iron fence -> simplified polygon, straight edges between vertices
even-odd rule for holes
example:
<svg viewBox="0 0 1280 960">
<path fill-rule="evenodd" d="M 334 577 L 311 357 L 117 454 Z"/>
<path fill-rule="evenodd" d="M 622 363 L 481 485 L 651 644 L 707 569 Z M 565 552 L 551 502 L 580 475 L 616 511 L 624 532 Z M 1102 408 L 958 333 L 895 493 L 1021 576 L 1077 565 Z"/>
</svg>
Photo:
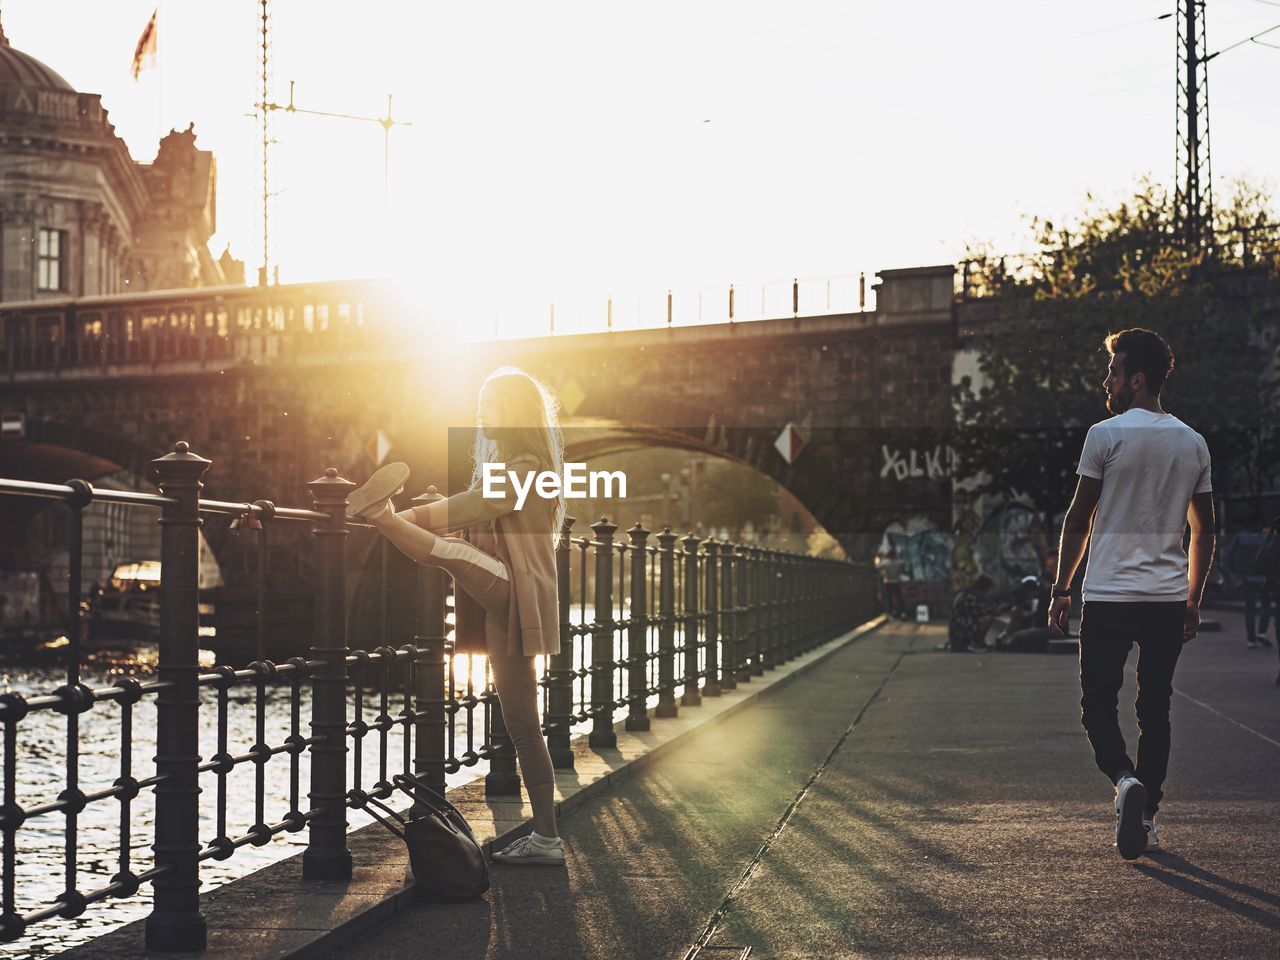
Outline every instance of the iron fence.
<svg viewBox="0 0 1280 960">
<path fill-rule="evenodd" d="M 0 941 L 13 942 L 42 920 L 77 917 L 100 901 L 136 896 L 144 882 L 154 887 L 145 936 L 147 949 L 172 952 L 204 949 L 207 933 L 198 893 L 201 862 L 228 859 L 245 846 L 264 846 L 283 833 L 309 832 L 303 858 L 303 880 L 339 880 L 351 877 L 346 812 L 370 797 L 389 798 L 394 769 L 414 772 L 443 794 L 447 775 L 487 760 L 486 794 L 513 795 L 521 790 L 516 758 L 486 666 L 454 654 L 449 635 L 449 578 L 437 567 L 417 566 L 415 628 L 391 644 L 355 651 L 349 645 L 346 544 L 354 525 L 344 515 L 351 484 L 331 468 L 309 485 L 313 509 L 279 509 L 269 502 L 240 503 L 202 500 L 199 495 L 209 462 L 181 444 L 154 462 L 160 494 L 97 490 L 81 479 L 58 485 L 0 479 L 0 494 L 60 500 L 69 509 L 66 683 L 44 696 L 0 695 L 3 736 L 3 879 Z M 875 611 L 874 574 L 868 565 L 823 559 L 663 530 L 654 539 L 637 523 L 616 541 L 617 526 L 604 518 L 590 525 L 591 536 L 572 537 L 573 518 L 566 518 L 557 558 L 561 645 L 542 670 L 543 726 L 556 768 L 573 769 L 573 735 L 584 732 L 593 748 L 616 747 L 616 724 L 635 731 L 746 682 L 860 623 Z M 242 669 L 222 665 L 203 673 L 198 664 L 198 543 L 201 518 L 221 514 L 243 519 L 257 532 L 261 557 L 275 523 L 305 524 L 315 538 L 314 625 L 310 654 L 277 664 L 266 658 L 265 604 L 258 603 L 258 658 Z M 114 685 L 92 688 L 81 681 L 82 514 L 94 501 L 158 511 L 162 530 L 159 659 L 156 679 L 120 678 Z M 18 800 L 24 758 L 18 736 L 23 720 L 43 710 L 65 716 L 62 789 L 55 800 L 24 808 Z M 63 893 L 36 906 L 19 899 L 16 866 L 24 828 L 33 818 L 61 814 L 64 819 Z M 120 707 L 118 778 L 108 788 L 82 790 L 78 721 L 96 706 L 111 703 Z M 119 852 L 110 881 L 87 890 L 80 888 L 102 871 L 81 869 L 77 841 L 78 818 L 91 803 L 119 803 Z M 133 860 L 134 802 L 149 788 L 155 800 L 153 864 L 144 870 Z M 240 834 L 230 828 L 228 778 L 241 766 L 254 770 L 252 825 Z M 157 708 L 155 771 L 135 765 L 132 748 L 136 707 L 150 698 Z M 269 744 L 265 704 L 269 689 L 283 690 L 288 704 L 288 736 Z M 253 711 L 256 740 L 246 751 L 235 751 L 227 734 L 232 711 L 243 703 Z M 213 778 L 215 837 L 201 840 L 198 794 Z M 201 758 L 199 712 L 203 703 L 215 711 L 213 756 Z M 287 811 L 268 809 L 268 777 L 274 772 L 287 776 Z M 365 758 L 376 736 L 376 780 L 366 783 Z M 385 599 L 389 583 L 384 552 L 380 582 Z"/>
</svg>

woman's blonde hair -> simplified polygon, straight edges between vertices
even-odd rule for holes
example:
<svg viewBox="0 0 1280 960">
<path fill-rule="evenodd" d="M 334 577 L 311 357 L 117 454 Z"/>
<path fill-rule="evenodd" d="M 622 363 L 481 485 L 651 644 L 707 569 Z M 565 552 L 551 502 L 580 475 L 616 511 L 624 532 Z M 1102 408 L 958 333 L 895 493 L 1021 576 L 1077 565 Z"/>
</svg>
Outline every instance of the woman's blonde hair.
<svg viewBox="0 0 1280 960">
<path fill-rule="evenodd" d="M 532 454 L 537 460 L 537 470 L 549 470 L 561 476 L 563 470 L 564 442 L 558 415 L 560 403 L 552 388 L 520 368 L 505 364 L 491 372 L 482 383 L 480 390 L 490 387 L 501 410 L 504 428 L 477 429 L 472 455 L 473 463 L 471 486 L 478 487 L 482 480 L 484 462 L 507 463 L 523 455 Z M 553 547 L 559 547 L 562 526 L 567 511 L 562 489 L 553 520 L 552 538 Z"/>
</svg>

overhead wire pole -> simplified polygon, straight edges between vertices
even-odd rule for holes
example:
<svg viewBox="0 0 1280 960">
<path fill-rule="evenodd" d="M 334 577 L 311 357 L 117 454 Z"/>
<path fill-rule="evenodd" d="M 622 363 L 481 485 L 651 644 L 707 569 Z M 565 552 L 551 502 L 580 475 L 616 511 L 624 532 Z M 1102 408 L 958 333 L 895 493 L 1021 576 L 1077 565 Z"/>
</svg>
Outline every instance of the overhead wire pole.
<svg viewBox="0 0 1280 960">
<path fill-rule="evenodd" d="M 396 126 L 412 126 L 412 121 L 398 120 L 393 117 L 392 111 L 393 95 L 387 94 L 387 115 L 380 117 L 306 109 L 297 107 L 294 101 L 295 82 L 290 80 L 290 95 L 288 104 L 267 103 L 265 88 L 261 107 L 265 113 L 278 110 L 306 115 L 375 123 L 381 126 L 384 132 L 384 213 L 389 205 L 389 184 L 390 130 Z"/>
<path fill-rule="evenodd" d="M 1178 67 L 1177 72 L 1178 107 L 1177 116 L 1176 161 L 1175 228 L 1188 251 L 1212 250 L 1214 242 L 1212 185 L 1208 95 L 1208 63 L 1220 55 L 1250 43 L 1272 46 L 1259 38 L 1280 31 L 1277 24 L 1207 55 L 1205 0 L 1179 0 L 1177 40 Z M 1269 5 L 1280 6 L 1278 0 L 1258 0 Z"/>
<path fill-rule="evenodd" d="M 1212 246 L 1213 211 L 1207 65 L 1212 56 L 1205 56 L 1205 0 L 1179 0 L 1177 19 L 1177 87 L 1175 225 L 1180 240 L 1188 251 L 1200 251 Z"/>
<path fill-rule="evenodd" d="M 259 284 L 266 287 L 270 273 L 270 248 L 269 243 L 270 199 L 269 162 L 270 146 L 274 143 L 270 135 L 270 114 L 278 110 L 315 116 L 377 123 L 384 129 L 384 192 L 384 215 L 389 209 L 390 131 L 394 126 L 412 126 L 412 121 L 395 119 L 392 112 L 393 96 L 388 94 L 386 116 L 378 117 L 298 108 L 294 102 L 295 81 L 290 81 L 289 104 L 280 104 L 269 101 L 270 79 L 269 0 L 260 0 L 261 88 L 261 100 L 254 105 L 261 117 L 262 185 L 262 265 L 259 271 Z"/>
<path fill-rule="evenodd" d="M 269 258 L 269 149 L 270 145 L 268 100 L 269 90 L 269 17 L 268 0 L 260 0 L 261 12 L 261 86 L 262 94 L 259 109 L 261 115 L 262 147 L 262 265 L 259 272 L 259 284 L 264 287 L 268 284 L 270 263 Z"/>
</svg>

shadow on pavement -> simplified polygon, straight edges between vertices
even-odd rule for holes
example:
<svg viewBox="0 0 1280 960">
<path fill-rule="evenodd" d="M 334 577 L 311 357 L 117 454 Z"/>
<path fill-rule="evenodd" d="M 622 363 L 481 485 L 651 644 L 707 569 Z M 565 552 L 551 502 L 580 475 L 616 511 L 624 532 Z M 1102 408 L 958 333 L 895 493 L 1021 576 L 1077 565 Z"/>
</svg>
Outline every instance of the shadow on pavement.
<svg viewBox="0 0 1280 960">
<path fill-rule="evenodd" d="M 1150 862 L 1140 862 L 1134 865 L 1136 870 L 1152 878 L 1274 931 L 1280 932 L 1280 914 L 1230 896 L 1215 887 L 1221 887 L 1247 897 L 1262 901 L 1273 907 L 1280 907 L 1280 896 L 1253 886 L 1228 879 L 1205 869 L 1198 867 L 1181 857 L 1170 853 L 1160 852 L 1145 855 Z"/>
</svg>

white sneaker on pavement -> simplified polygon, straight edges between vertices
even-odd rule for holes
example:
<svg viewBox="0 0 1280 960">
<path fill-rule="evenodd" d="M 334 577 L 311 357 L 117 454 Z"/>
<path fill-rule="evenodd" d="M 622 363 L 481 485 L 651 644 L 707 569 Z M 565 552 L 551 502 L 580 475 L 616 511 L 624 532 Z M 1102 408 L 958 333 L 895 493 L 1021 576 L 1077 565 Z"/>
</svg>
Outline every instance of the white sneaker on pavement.
<svg viewBox="0 0 1280 960">
<path fill-rule="evenodd" d="M 1147 837 L 1143 824 L 1143 815 L 1147 796 L 1145 787 L 1135 776 L 1122 777 L 1116 784 L 1116 801 L 1117 820 L 1115 843 L 1122 857 L 1127 860 L 1135 859 L 1145 850 Z"/>
<path fill-rule="evenodd" d="M 560 838 L 547 839 L 530 834 L 517 839 L 501 850 L 491 853 L 490 860 L 494 863 L 515 864 L 566 865 L 563 843 Z"/>
</svg>

